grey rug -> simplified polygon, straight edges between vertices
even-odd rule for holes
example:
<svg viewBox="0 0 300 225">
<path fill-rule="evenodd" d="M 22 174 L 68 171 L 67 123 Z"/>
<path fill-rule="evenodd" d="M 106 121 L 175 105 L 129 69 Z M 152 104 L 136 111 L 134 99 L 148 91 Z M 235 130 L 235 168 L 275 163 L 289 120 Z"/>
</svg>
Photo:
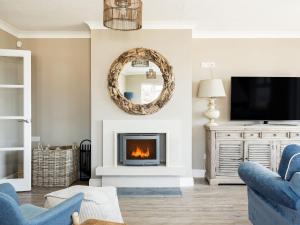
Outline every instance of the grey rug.
<svg viewBox="0 0 300 225">
<path fill-rule="evenodd" d="M 118 196 L 123 197 L 181 197 L 182 195 L 181 189 L 179 188 L 117 188 L 117 190 Z"/>
</svg>

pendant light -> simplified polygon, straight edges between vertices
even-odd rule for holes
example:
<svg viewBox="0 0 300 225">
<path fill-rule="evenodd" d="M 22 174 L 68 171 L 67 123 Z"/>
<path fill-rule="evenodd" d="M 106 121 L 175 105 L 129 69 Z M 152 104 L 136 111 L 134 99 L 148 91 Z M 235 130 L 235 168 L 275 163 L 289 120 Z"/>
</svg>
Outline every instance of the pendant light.
<svg viewBox="0 0 300 225">
<path fill-rule="evenodd" d="M 138 30 L 142 28 L 142 1 L 140 0 L 104 0 L 104 7 L 103 22 L 104 26 L 111 29 L 125 31 Z"/>
</svg>

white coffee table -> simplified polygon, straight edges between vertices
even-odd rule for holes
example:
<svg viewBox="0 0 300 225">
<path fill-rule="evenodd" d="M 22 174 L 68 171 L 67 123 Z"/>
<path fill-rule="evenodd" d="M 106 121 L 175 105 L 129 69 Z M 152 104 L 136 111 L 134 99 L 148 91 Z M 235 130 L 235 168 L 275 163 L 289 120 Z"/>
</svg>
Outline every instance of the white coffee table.
<svg viewBox="0 0 300 225">
<path fill-rule="evenodd" d="M 79 193 L 84 193 L 84 199 L 81 205 L 80 214 L 79 213 L 81 223 L 89 219 L 94 219 L 110 221 L 119 223 L 123 223 L 123 219 L 121 215 L 117 194 L 116 187 L 98 187 L 84 186 L 78 185 L 76 186 L 71 186 L 71 187 L 54 192 L 45 195 L 46 200 L 45 203 L 45 208 L 51 208 L 57 205 L 67 199 Z"/>
</svg>

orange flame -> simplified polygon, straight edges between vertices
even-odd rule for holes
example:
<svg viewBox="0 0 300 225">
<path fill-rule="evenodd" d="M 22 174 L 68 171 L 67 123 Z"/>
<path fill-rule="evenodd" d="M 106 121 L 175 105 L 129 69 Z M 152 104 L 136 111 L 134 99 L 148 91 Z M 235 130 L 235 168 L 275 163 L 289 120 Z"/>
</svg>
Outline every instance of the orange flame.
<svg viewBox="0 0 300 225">
<path fill-rule="evenodd" d="M 150 156 L 150 151 L 148 147 L 146 148 L 148 149 L 144 150 L 138 146 L 137 146 L 135 150 L 131 152 L 131 156 L 137 158 L 149 158 Z"/>
</svg>

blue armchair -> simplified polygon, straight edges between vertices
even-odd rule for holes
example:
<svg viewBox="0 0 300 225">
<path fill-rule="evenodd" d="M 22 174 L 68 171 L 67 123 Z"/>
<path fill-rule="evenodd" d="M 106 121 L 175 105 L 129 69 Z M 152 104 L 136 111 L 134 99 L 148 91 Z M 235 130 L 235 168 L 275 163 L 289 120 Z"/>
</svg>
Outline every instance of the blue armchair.
<svg viewBox="0 0 300 225">
<path fill-rule="evenodd" d="M 289 145 L 284 149 L 280 163 L 278 173 L 272 172 L 258 163 L 248 162 L 243 163 L 239 168 L 239 174 L 241 178 L 246 184 L 248 188 L 248 198 L 249 220 L 255 225 L 300 225 L 300 145 Z"/>
<path fill-rule="evenodd" d="M 12 185 L 6 183 L 4 184 L 0 184 L 0 225 L 72 225 L 72 214 L 75 212 L 79 212 L 82 200 L 83 200 L 83 194 L 81 193 L 76 195 L 53 208 L 49 209 L 42 208 L 29 204 L 20 205 L 18 197 Z"/>
</svg>

